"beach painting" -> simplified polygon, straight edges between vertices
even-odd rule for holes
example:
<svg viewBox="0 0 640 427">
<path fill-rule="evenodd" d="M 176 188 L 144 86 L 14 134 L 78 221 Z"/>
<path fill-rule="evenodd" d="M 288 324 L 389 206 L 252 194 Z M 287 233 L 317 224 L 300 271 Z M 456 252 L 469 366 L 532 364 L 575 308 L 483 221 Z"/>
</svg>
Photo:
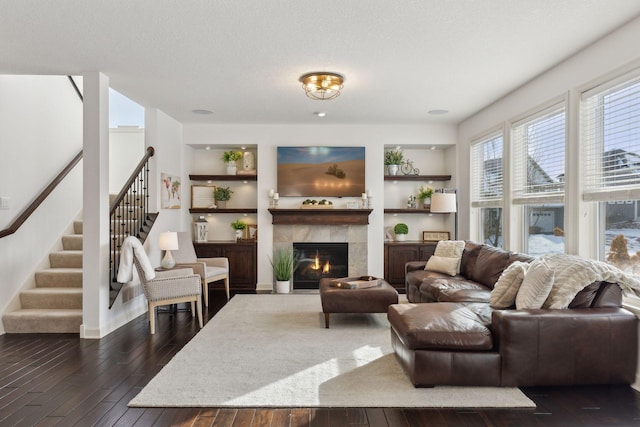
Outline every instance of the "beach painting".
<svg viewBox="0 0 640 427">
<path fill-rule="evenodd" d="M 365 147 L 348 147 L 310 146 L 305 147 L 277 147 L 277 174 L 278 192 L 280 196 L 317 197 L 359 197 L 366 192 L 365 169 Z"/>
</svg>

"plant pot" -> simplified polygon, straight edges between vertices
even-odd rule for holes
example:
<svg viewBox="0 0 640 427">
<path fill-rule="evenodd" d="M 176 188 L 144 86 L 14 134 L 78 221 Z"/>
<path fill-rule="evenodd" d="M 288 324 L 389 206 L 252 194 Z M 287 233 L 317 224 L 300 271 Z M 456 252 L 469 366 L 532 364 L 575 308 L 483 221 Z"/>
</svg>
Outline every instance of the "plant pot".
<svg viewBox="0 0 640 427">
<path fill-rule="evenodd" d="M 235 231 L 235 237 L 236 243 L 239 239 L 243 238 L 244 230 L 238 229 L 236 230 Z"/>
<path fill-rule="evenodd" d="M 288 280 L 286 281 L 276 281 L 276 290 L 278 294 L 288 294 L 290 291 L 290 281 Z"/>
<path fill-rule="evenodd" d="M 235 161 L 231 161 L 226 163 L 226 174 L 229 175 L 236 175 L 237 171 L 237 166 Z"/>
<path fill-rule="evenodd" d="M 387 165 L 388 176 L 389 175 L 397 175 L 399 170 L 399 165 Z"/>
<path fill-rule="evenodd" d="M 406 234 L 396 234 L 395 237 L 396 241 L 405 241 L 406 239 Z"/>
<path fill-rule="evenodd" d="M 216 201 L 216 205 L 217 207 L 222 209 L 226 208 L 227 202 L 228 201 Z"/>
</svg>

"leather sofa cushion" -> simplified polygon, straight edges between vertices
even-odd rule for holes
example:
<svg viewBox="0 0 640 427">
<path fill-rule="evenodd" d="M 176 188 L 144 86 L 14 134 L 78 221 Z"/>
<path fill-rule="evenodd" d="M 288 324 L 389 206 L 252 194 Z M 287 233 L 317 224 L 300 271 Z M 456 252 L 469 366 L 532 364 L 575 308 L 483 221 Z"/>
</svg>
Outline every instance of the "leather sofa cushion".
<svg viewBox="0 0 640 427">
<path fill-rule="evenodd" d="M 435 279 L 443 279 L 451 277 L 445 274 L 421 269 L 422 270 L 417 270 L 407 273 L 405 280 L 407 287 L 413 286 L 419 289 L 425 279 L 431 281 Z"/>
<path fill-rule="evenodd" d="M 435 304 L 398 304 L 389 306 L 388 315 L 389 322 L 400 339 L 406 347 L 413 350 L 420 349 L 476 350 L 491 350 L 493 346 L 492 336 L 482 317 L 478 316 L 475 311 L 464 304 L 456 303 L 439 303 Z"/>
<path fill-rule="evenodd" d="M 490 292 L 488 288 L 475 282 L 468 280 L 461 276 L 452 277 L 442 275 L 445 277 L 436 277 L 424 279 L 419 287 L 420 293 L 428 297 L 433 301 L 440 301 L 440 294 L 444 291 L 474 290 L 475 291 L 486 290 Z"/>
<path fill-rule="evenodd" d="M 460 270 L 460 274 L 466 277 L 469 277 L 469 271 L 473 269 L 477 260 L 478 255 L 481 249 L 484 245 L 469 241 L 466 241 L 461 260 Z"/>
<path fill-rule="evenodd" d="M 468 271 L 467 276 L 472 280 L 487 286 L 492 290 L 494 285 L 508 264 L 511 253 L 498 248 L 484 245 L 479 252 L 474 267 Z"/>
<path fill-rule="evenodd" d="M 438 294 L 438 302 L 464 302 L 485 303 L 489 302 L 491 291 L 485 288 L 486 289 L 442 289 Z"/>
</svg>

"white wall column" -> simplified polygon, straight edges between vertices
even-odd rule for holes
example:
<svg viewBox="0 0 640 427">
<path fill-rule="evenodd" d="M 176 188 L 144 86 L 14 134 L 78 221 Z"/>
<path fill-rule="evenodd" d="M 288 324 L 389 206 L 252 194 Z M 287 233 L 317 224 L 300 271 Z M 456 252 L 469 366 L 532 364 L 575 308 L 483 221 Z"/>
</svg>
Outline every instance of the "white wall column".
<svg viewBox="0 0 640 427">
<path fill-rule="evenodd" d="M 109 141 L 108 133 L 109 101 L 109 81 L 107 76 L 97 71 L 83 75 L 84 107 L 83 150 L 84 154 L 83 175 L 83 318 L 81 338 L 99 338 L 105 334 L 103 327 L 106 323 L 109 300 Z"/>
</svg>

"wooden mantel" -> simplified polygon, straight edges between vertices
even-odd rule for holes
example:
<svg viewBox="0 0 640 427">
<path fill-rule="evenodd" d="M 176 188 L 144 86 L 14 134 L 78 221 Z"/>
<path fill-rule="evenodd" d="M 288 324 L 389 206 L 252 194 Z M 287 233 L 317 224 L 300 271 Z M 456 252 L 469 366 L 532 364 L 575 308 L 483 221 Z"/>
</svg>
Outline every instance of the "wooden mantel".
<svg viewBox="0 0 640 427">
<path fill-rule="evenodd" d="M 272 224 L 277 225 L 369 225 L 368 217 L 373 209 L 290 209 L 270 208 L 269 211 L 272 215 Z"/>
</svg>

